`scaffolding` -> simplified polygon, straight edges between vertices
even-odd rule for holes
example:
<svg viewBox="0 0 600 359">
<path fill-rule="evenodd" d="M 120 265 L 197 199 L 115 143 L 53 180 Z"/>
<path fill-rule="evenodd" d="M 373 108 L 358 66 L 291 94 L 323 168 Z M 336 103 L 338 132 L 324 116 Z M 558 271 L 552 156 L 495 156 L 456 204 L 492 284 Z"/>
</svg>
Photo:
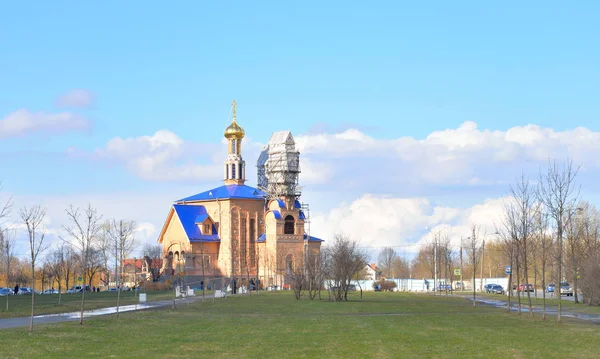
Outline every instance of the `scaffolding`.
<svg viewBox="0 0 600 359">
<path fill-rule="evenodd" d="M 262 190 L 266 192 L 269 198 L 293 197 L 297 200 L 301 194 L 301 189 L 299 185 L 298 179 L 300 171 L 299 158 L 299 152 L 295 148 L 295 141 L 290 131 L 280 131 L 273 133 L 267 145 L 262 151 L 257 162 L 257 169 L 258 187 Z"/>
</svg>

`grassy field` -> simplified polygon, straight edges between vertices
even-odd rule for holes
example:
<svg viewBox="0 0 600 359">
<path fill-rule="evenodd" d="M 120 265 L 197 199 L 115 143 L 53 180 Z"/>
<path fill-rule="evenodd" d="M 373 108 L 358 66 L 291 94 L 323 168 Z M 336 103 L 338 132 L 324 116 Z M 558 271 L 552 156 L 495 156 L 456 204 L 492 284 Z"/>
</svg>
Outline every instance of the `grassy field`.
<svg viewBox="0 0 600 359">
<path fill-rule="evenodd" d="M 59 294 L 54 295 L 35 295 L 35 315 L 61 313 L 78 311 L 80 308 L 81 298 L 81 294 L 61 294 L 61 304 L 58 304 Z M 0 318 L 21 317 L 31 315 L 31 295 L 20 295 L 18 296 L 9 296 L 9 311 L 6 310 L 6 297 L 0 297 Z M 86 293 L 85 309 L 88 310 L 116 306 L 117 300 L 117 292 L 99 292 L 97 293 Z M 146 293 L 148 302 L 173 298 L 174 294 L 172 291 L 150 291 Z M 122 305 L 139 303 L 139 299 L 133 291 L 121 292 L 121 297 L 120 301 Z"/>
<path fill-rule="evenodd" d="M 53 325 L 37 326 L 32 336 L 28 335 L 26 329 L 0 330 L 0 340 L 3 344 L 1 355 L 13 357 L 127 357 L 178 358 L 182 357 L 299 358 L 325 357 L 330 358 L 399 358 L 600 358 L 600 327 L 584 321 L 565 320 L 562 324 L 534 319 L 485 306 L 472 308 L 471 302 L 459 297 L 436 297 L 424 295 L 395 293 L 366 293 L 363 301 L 359 301 L 357 295 L 352 295 L 352 301 L 337 303 L 325 301 L 295 300 L 291 292 L 280 292 L 241 297 L 194 303 L 189 307 L 181 305 L 178 310 L 164 309 L 121 314 L 119 321 L 113 316 L 88 320 L 83 326 L 73 322 Z"/>
</svg>

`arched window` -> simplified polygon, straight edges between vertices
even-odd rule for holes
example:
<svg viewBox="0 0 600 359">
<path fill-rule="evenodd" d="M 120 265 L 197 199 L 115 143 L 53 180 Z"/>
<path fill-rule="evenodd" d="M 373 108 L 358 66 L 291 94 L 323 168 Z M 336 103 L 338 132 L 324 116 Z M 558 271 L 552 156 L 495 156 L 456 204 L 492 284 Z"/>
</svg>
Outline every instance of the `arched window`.
<svg viewBox="0 0 600 359">
<path fill-rule="evenodd" d="M 234 179 L 236 178 L 236 166 L 235 164 L 231 164 L 231 178 Z"/>
<path fill-rule="evenodd" d="M 237 154 L 237 141 L 236 139 L 232 139 L 231 145 L 232 151 L 233 154 Z"/>
<path fill-rule="evenodd" d="M 286 256 L 286 273 L 290 273 L 293 272 L 294 269 L 293 256 L 290 254 Z"/>
<path fill-rule="evenodd" d="M 293 216 L 291 215 L 289 215 L 285 217 L 284 232 L 284 234 L 294 234 L 295 230 L 294 229 L 295 225 L 295 221 Z"/>
<path fill-rule="evenodd" d="M 204 268 L 208 269 L 209 267 L 210 269 L 210 256 L 208 255 L 204 255 L 204 260 L 203 258 L 204 264 Z"/>
</svg>

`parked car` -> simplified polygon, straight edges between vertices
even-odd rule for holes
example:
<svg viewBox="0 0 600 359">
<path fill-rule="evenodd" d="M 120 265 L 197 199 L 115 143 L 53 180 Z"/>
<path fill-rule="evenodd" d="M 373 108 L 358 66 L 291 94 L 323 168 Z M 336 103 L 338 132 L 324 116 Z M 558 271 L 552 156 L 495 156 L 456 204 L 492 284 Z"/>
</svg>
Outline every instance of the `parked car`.
<svg viewBox="0 0 600 359">
<path fill-rule="evenodd" d="M 483 290 L 487 293 L 491 293 L 491 288 L 496 285 L 498 284 L 487 284 L 485 285 Z"/>
<path fill-rule="evenodd" d="M 554 293 L 555 288 L 555 284 L 548 284 L 546 287 L 546 293 Z"/>
<path fill-rule="evenodd" d="M 84 286 L 80 285 L 75 285 L 65 292 L 68 293 L 80 293 L 84 290 Z M 89 285 L 85 285 L 85 291 L 87 292 L 91 292 L 91 289 Z"/>
<path fill-rule="evenodd" d="M 504 294 L 504 288 L 500 285 L 494 284 L 489 288 L 489 292 L 487 293 L 498 294 Z"/>
<path fill-rule="evenodd" d="M 573 290 L 569 283 L 567 282 L 561 282 L 560 285 L 560 295 L 573 296 Z"/>
<path fill-rule="evenodd" d="M 534 286 L 531 284 L 520 284 L 518 288 L 518 291 L 521 292 L 527 291 L 530 292 L 534 292 Z"/>
<path fill-rule="evenodd" d="M 439 284 L 438 287 L 438 291 L 452 291 L 452 286 L 449 284 Z"/>
<path fill-rule="evenodd" d="M 59 294 L 59 291 L 54 289 L 49 289 L 42 291 L 41 294 L 44 295 L 55 294 Z"/>
<path fill-rule="evenodd" d="M 0 288 L 0 296 L 2 296 L 13 295 L 14 293 L 13 289 L 4 287 L 5 288 Z"/>
</svg>

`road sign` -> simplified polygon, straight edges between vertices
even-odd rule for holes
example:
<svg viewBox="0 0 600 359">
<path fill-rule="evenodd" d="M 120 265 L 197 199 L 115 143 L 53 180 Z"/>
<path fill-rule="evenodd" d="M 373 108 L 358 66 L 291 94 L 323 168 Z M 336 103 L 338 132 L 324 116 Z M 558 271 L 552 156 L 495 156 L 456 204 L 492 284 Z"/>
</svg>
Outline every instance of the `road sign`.
<svg viewBox="0 0 600 359">
<path fill-rule="evenodd" d="M 83 279 L 80 275 L 78 278 L 78 282 L 80 283 L 83 282 Z"/>
<path fill-rule="evenodd" d="M 454 275 L 456 276 L 460 276 L 461 272 L 460 269 L 454 269 Z"/>
<path fill-rule="evenodd" d="M 509 275 L 511 274 L 511 266 L 506 266 L 505 271 L 506 274 Z"/>
</svg>

